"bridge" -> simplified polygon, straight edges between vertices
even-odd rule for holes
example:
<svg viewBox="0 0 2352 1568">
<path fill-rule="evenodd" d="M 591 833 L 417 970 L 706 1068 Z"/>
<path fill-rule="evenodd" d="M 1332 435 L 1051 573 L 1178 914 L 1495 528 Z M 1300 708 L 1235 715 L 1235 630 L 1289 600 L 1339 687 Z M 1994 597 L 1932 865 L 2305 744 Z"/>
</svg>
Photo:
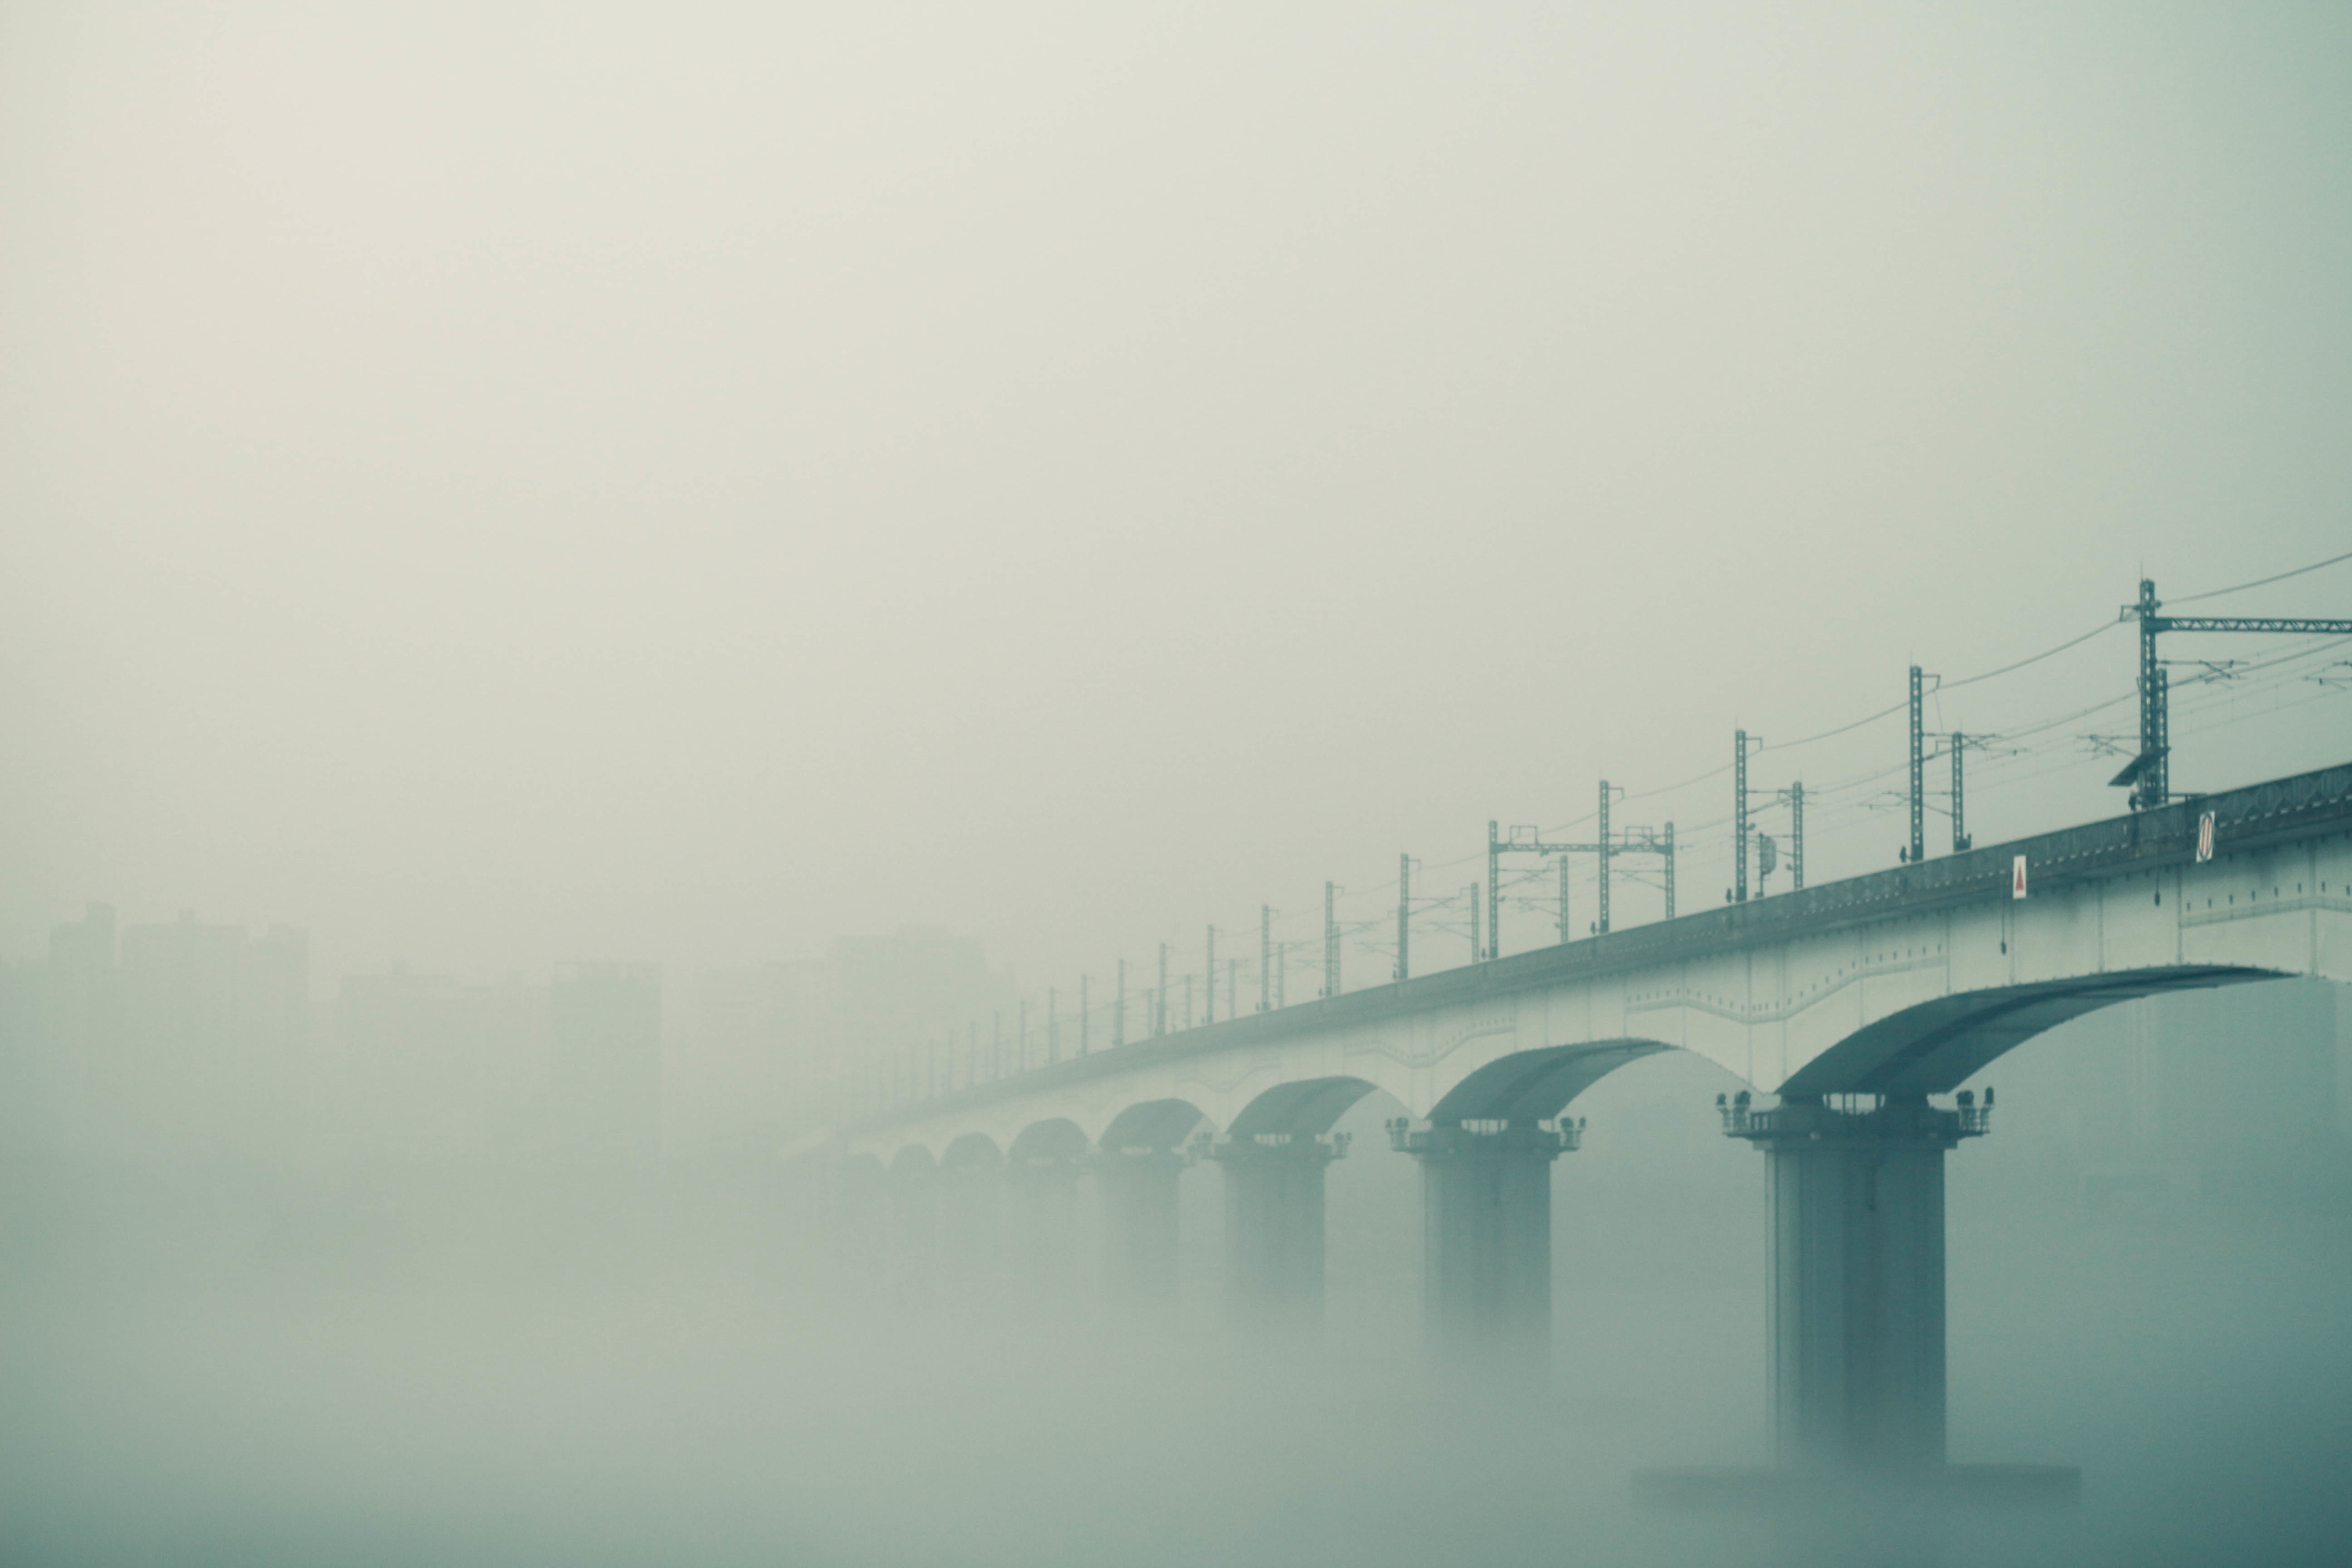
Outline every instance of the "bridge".
<svg viewBox="0 0 2352 1568">
<path fill-rule="evenodd" d="M 2352 763 L 2072 828 L 1155 1037 L 903 1104 L 840 1129 L 830 1149 L 839 1201 L 861 1213 L 888 1212 L 908 1245 L 1000 1245 L 1034 1261 L 1057 1256 L 1074 1222 L 1073 1187 L 1089 1171 L 1099 1184 L 1110 1283 L 1131 1299 L 1174 1290 L 1179 1175 L 1191 1153 L 1222 1166 L 1233 1300 L 1247 1317 L 1296 1329 L 1318 1319 L 1323 1295 L 1323 1191 L 1339 1116 L 1376 1089 L 1407 1107 L 1390 1138 L 1423 1173 L 1424 1319 L 1437 1354 L 1512 1378 L 1542 1376 L 1550 1326 L 1550 1163 L 1578 1146 L 1577 1096 L 1620 1066 L 1659 1051 L 1693 1051 L 1752 1086 L 1720 1107 L 1725 1129 L 1767 1156 L 1770 1387 L 1776 1463 L 1785 1468 L 1917 1471 L 1945 1464 L 1944 1156 L 1990 1130 L 1994 1100 L 1959 1088 L 2017 1044 L 2086 1011 L 2155 994 L 2297 974 L 2352 982 Z"/>
</svg>

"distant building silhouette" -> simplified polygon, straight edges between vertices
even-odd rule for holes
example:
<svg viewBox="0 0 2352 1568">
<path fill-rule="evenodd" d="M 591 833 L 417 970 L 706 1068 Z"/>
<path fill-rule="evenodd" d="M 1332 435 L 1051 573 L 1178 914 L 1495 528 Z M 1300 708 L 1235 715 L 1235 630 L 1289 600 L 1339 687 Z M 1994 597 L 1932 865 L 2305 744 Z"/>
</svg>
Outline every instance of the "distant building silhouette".
<svg viewBox="0 0 2352 1568">
<path fill-rule="evenodd" d="M 118 926 L 112 907 L 93 903 L 81 920 L 54 928 L 46 973 L 12 970 L 6 988 L 11 1087 L 39 1107 L 21 1119 L 28 1135 L 45 1147 L 139 1162 L 283 1157 L 299 1148 L 312 1085 L 307 935 L 283 927 L 252 939 L 240 927 L 200 922 L 191 911 L 173 922 Z"/>
</svg>

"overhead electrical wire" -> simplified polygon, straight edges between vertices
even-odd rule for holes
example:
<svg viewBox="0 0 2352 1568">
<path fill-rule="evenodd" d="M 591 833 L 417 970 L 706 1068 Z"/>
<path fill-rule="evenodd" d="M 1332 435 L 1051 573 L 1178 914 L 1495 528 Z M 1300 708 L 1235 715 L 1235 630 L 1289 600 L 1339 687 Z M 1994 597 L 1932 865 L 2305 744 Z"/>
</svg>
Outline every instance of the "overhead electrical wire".
<svg viewBox="0 0 2352 1568">
<path fill-rule="evenodd" d="M 2195 603 L 2286 580 L 2352 559 L 2352 552 L 2347 552 L 2286 572 L 2223 588 L 2210 590 L 2166 601 L 2168 605 Z"/>
<path fill-rule="evenodd" d="M 1955 689 L 2013 672 L 2068 650 L 2113 629 L 2120 621 L 2104 622 L 2088 631 L 2043 651 L 2002 667 L 1969 677 L 1951 680 L 1938 680 L 1938 689 Z"/>
</svg>

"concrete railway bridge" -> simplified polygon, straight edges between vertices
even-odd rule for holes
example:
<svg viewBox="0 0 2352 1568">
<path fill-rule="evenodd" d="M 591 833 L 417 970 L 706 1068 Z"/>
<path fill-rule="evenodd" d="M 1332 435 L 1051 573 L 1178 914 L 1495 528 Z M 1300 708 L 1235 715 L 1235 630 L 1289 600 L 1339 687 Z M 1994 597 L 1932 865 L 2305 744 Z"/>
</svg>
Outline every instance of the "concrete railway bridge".
<svg viewBox="0 0 2352 1568">
<path fill-rule="evenodd" d="M 1134 1296 L 1174 1289 L 1178 1177 L 1189 1146 L 1223 1167 L 1232 1293 L 1244 1312 L 1296 1325 L 1319 1317 L 1323 1288 L 1323 1191 L 1337 1119 L 1376 1088 L 1410 1109 L 1390 1134 L 1423 1170 L 1425 1319 L 1437 1351 L 1528 1376 L 1541 1375 L 1550 1325 L 1549 1163 L 1577 1146 L 1576 1097 L 1618 1066 L 1669 1048 L 1698 1053 L 1753 1088 L 1723 1108 L 1726 1131 L 1764 1152 L 1769 1190 L 1770 1403 L 1778 1465 L 1874 1469 L 1942 1465 L 1945 1454 L 1944 1156 L 1989 1128 L 1991 1106 L 1954 1091 L 2003 1053 L 2053 1025 L 2128 998 L 2296 974 L 2352 982 L 2352 763 L 2021 840 L 1152 1038 L 920 1100 L 840 1130 L 828 1150 L 841 1200 L 870 1221 L 956 1244 L 1051 1253 L 1074 1222 L 1074 1184 L 1090 1170 L 1098 1183 L 1113 1285 Z"/>
</svg>

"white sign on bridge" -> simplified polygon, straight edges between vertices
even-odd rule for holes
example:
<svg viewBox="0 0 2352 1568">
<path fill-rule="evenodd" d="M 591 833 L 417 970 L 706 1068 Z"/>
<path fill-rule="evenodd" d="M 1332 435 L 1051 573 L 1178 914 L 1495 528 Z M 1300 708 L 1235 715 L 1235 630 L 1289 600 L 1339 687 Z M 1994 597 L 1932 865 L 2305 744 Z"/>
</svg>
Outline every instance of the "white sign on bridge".
<svg viewBox="0 0 2352 1568">
<path fill-rule="evenodd" d="M 2194 858 L 2197 863 L 2210 862 L 2213 858 L 2215 840 L 2215 814 L 2210 810 L 2201 814 L 2199 820 L 2197 841 Z"/>
<path fill-rule="evenodd" d="M 2012 899 L 2024 900 L 2028 895 L 2027 858 L 2021 854 L 2014 857 L 2012 880 Z"/>
</svg>

